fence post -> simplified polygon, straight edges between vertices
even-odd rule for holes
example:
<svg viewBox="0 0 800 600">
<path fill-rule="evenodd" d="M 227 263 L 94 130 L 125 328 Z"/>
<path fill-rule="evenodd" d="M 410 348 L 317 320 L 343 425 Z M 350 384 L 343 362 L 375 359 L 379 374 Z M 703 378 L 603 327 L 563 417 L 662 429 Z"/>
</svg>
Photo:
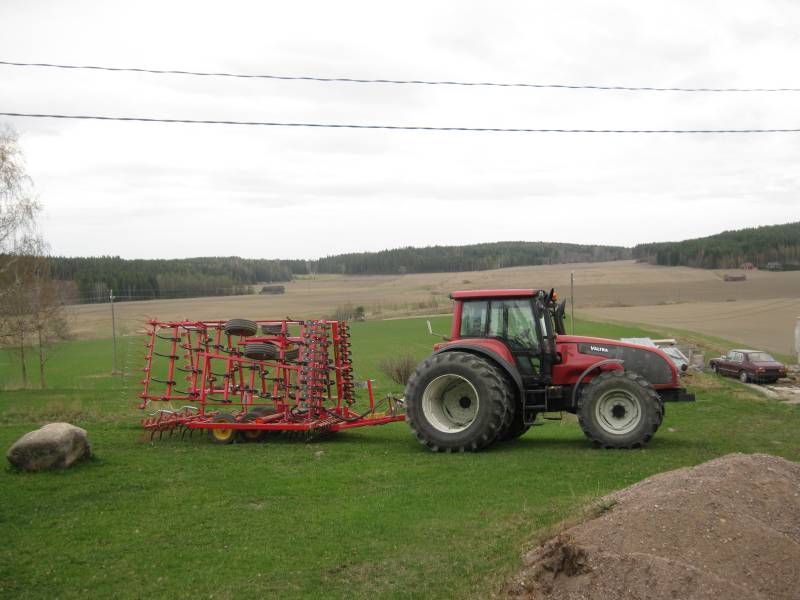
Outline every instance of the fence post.
<svg viewBox="0 0 800 600">
<path fill-rule="evenodd" d="M 114 301 L 113 289 L 110 289 L 109 296 L 110 303 L 111 307 L 112 329 L 113 358 L 113 366 L 112 375 L 118 374 L 117 363 L 116 329 Z"/>
</svg>

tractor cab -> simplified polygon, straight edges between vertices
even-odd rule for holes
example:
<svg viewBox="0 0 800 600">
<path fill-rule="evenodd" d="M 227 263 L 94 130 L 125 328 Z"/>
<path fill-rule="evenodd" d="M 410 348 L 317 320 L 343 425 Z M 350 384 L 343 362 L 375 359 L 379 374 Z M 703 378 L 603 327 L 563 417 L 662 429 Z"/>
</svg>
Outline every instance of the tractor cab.
<svg viewBox="0 0 800 600">
<path fill-rule="evenodd" d="M 450 296 L 456 303 L 453 323 L 448 348 L 468 340 L 472 344 L 476 344 L 517 366 L 525 388 L 538 387 L 550 381 L 551 366 L 559 360 L 555 348 L 555 336 L 564 333 L 563 318 L 565 303 L 557 304 L 555 291 L 531 290 L 454 291 Z"/>
</svg>

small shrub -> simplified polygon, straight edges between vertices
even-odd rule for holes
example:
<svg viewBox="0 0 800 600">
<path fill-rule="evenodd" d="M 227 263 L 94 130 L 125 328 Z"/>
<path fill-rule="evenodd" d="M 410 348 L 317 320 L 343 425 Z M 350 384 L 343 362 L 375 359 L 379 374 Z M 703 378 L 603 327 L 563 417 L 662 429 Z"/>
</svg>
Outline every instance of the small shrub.
<svg viewBox="0 0 800 600">
<path fill-rule="evenodd" d="M 386 358 L 380 361 L 379 366 L 380 371 L 390 378 L 394 382 L 400 385 L 406 385 L 410 377 L 416 368 L 418 362 L 414 357 L 409 354 L 402 354 Z"/>
<path fill-rule="evenodd" d="M 331 315 L 334 320 L 345 320 L 345 321 L 353 319 L 355 310 L 352 304 L 348 302 L 346 304 L 337 306 L 332 315 Z"/>
</svg>

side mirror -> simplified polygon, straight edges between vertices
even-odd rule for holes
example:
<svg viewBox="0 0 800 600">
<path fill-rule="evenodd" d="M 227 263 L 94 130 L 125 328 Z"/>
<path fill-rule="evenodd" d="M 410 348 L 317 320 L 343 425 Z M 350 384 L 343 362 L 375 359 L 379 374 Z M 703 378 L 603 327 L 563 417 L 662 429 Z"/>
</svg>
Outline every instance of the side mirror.
<svg viewBox="0 0 800 600">
<path fill-rule="evenodd" d="M 450 338 L 442 334 L 437 333 L 433 331 L 432 326 L 430 320 L 426 320 L 429 335 L 432 335 L 440 338 L 444 341 L 450 341 Z"/>
<path fill-rule="evenodd" d="M 556 333 L 560 335 L 566 335 L 566 330 L 564 322 L 564 318 L 566 305 L 566 300 L 562 300 L 557 306 L 554 319 L 555 323 Z"/>
</svg>

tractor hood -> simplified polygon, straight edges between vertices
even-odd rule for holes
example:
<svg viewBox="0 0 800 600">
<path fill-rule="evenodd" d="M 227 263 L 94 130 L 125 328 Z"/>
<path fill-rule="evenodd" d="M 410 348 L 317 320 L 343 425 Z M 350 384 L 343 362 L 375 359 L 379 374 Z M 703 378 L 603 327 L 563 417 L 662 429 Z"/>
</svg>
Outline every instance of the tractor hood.
<svg viewBox="0 0 800 600">
<path fill-rule="evenodd" d="M 595 357 L 596 361 L 607 359 L 614 359 L 623 361 L 625 370 L 639 373 L 654 385 L 675 385 L 678 380 L 678 372 L 671 359 L 660 349 L 656 347 L 646 346 L 609 339 L 582 336 L 558 335 L 556 339 L 557 351 L 562 354 L 578 355 L 589 357 Z"/>
</svg>

